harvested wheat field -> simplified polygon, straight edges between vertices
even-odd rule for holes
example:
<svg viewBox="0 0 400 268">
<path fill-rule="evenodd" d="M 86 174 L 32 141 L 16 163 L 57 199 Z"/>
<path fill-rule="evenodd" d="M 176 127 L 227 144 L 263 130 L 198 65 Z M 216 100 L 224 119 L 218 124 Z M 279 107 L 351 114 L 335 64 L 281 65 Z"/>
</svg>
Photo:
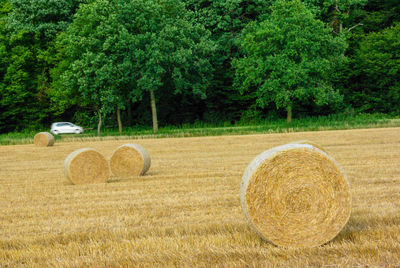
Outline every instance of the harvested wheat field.
<svg viewBox="0 0 400 268">
<path fill-rule="evenodd" d="M 400 128 L 375 129 L 236 136 L 78 142 L 59 142 L 52 147 L 39 147 L 32 145 L 0 146 L 0 267 L 31 266 L 62 267 L 169 266 L 224 267 L 306 266 L 400 266 Z M 300 249 L 280 248 L 264 241 L 251 229 L 241 208 L 239 193 L 243 172 L 253 158 L 267 149 L 297 140 L 309 140 L 321 145 L 346 171 L 351 186 L 352 210 L 350 220 L 340 233 L 331 241 L 319 247 Z M 143 145 L 151 156 L 152 165 L 145 176 L 125 179 L 112 176 L 108 183 L 81 185 L 72 185 L 65 177 L 63 164 L 66 157 L 76 149 L 87 147 L 96 149 L 108 159 L 116 147 L 126 143 L 135 143 Z"/>
</svg>

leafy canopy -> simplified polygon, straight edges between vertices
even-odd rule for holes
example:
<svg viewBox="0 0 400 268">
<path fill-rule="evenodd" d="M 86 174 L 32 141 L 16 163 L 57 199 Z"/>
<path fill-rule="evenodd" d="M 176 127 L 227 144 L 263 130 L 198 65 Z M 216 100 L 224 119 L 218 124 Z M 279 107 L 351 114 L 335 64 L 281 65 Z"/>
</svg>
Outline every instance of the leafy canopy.
<svg viewBox="0 0 400 268">
<path fill-rule="evenodd" d="M 74 14 L 80 3 L 84 3 L 88 0 L 11 0 L 12 10 L 8 17 L 8 26 L 12 33 L 16 33 L 22 30 L 34 33 L 47 40 L 53 39 L 58 32 L 66 29 L 68 25 L 72 20 L 72 15 Z"/>
<path fill-rule="evenodd" d="M 333 89 L 330 81 L 332 72 L 337 64 L 344 60 L 345 43 L 343 37 L 333 37 L 330 29 L 325 26 L 323 22 L 315 19 L 313 15 L 301 2 L 297 1 L 277 1 L 272 7 L 272 13 L 267 19 L 259 23 L 251 23 L 244 29 L 240 45 L 244 54 L 243 58 L 237 59 L 234 63 L 236 70 L 236 85 L 242 92 L 257 91 L 257 103 L 260 107 L 264 107 L 270 103 L 275 103 L 276 107 L 289 109 L 297 102 L 313 102 L 320 106 L 340 101 L 341 97 L 337 91 Z"/>
<path fill-rule="evenodd" d="M 56 82 L 54 87 L 53 98 L 58 104 L 65 108 L 73 104 L 77 104 L 85 106 L 91 105 L 105 114 L 109 113 L 117 105 L 122 109 L 130 99 L 140 100 L 147 91 L 163 88 L 168 89 L 170 93 L 195 94 L 205 98 L 210 74 L 212 70 L 208 58 L 209 53 L 213 50 L 213 43 L 209 41 L 209 32 L 201 25 L 188 20 L 186 11 L 181 1 L 173 0 L 150 1 L 144 0 L 119 0 L 115 1 L 99 0 L 82 6 L 76 15 L 74 21 L 58 41 L 62 51 L 60 64 L 54 74 Z"/>
<path fill-rule="evenodd" d="M 358 68 L 353 71 L 354 78 L 360 81 L 353 85 L 352 97 L 354 98 L 356 104 L 361 110 L 369 112 L 371 111 L 392 112 L 400 113 L 400 23 L 398 22 L 392 26 L 380 32 L 373 32 L 367 35 L 360 43 L 360 47 L 356 51 L 353 63 Z"/>
</svg>

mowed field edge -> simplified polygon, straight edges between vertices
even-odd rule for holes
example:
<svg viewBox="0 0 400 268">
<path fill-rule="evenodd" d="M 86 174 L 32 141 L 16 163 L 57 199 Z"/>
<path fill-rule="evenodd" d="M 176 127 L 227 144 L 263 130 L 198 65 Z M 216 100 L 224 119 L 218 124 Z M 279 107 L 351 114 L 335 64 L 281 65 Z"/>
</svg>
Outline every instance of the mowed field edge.
<svg viewBox="0 0 400 268">
<path fill-rule="evenodd" d="M 55 143 L 54 147 L 38 147 L 31 145 L 0 146 L 0 267 L 31 266 L 94 266 L 194 266 L 198 267 L 221 266 L 321 266 L 325 265 L 344 266 L 398 266 L 400 261 L 400 128 L 374 129 L 232 136 L 69 142 Z M 240 206 L 239 191 L 242 174 L 249 163 L 258 154 L 270 148 L 290 142 L 305 139 L 320 144 L 342 165 L 349 178 L 353 200 L 351 217 L 348 223 L 335 239 L 325 245 L 309 249 L 287 249 L 274 246 L 260 239 L 249 227 Z M 71 185 L 64 176 L 63 163 L 68 154 L 77 149 L 85 147 L 95 148 L 108 159 L 116 148 L 125 143 L 138 143 L 145 147 L 151 157 L 151 167 L 145 176 L 128 178 L 111 177 L 109 184 Z"/>
</svg>

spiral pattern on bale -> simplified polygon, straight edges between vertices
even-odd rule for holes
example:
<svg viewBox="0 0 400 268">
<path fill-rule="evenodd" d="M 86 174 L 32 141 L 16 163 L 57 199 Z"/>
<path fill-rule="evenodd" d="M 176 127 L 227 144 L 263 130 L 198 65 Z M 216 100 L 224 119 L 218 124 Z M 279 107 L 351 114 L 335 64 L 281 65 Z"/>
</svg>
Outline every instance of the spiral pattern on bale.
<svg viewBox="0 0 400 268">
<path fill-rule="evenodd" d="M 264 239 L 278 246 L 300 248 L 319 246 L 333 239 L 342 229 L 349 219 L 351 211 L 351 196 L 349 183 L 344 172 L 334 159 L 321 150 L 309 144 L 288 144 L 267 150 L 259 155 L 249 164 L 242 178 L 240 196 L 243 209 L 251 227 Z"/>
<path fill-rule="evenodd" d="M 64 163 L 64 168 L 66 176 L 73 184 L 81 184 L 102 183 L 106 182 L 109 178 L 109 168 L 108 163 L 104 156 L 95 149 L 87 148 L 83 148 L 75 151 L 68 155 Z"/>
<path fill-rule="evenodd" d="M 144 175 L 150 167 L 151 163 L 151 159 L 149 154 L 144 147 L 138 144 L 125 144 L 118 147 L 113 153 L 110 160 L 110 164 L 111 172 L 116 176 L 125 178 L 128 177 Z"/>
<path fill-rule="evenodd" d="M 34 137 L 34 144 L 37 146 L 44 147 L 53 146 L 54 144 L 54 139 L 53 135 L 48 132 L 39 132 L 41 133 L 37 133 Z"/>
</svg>

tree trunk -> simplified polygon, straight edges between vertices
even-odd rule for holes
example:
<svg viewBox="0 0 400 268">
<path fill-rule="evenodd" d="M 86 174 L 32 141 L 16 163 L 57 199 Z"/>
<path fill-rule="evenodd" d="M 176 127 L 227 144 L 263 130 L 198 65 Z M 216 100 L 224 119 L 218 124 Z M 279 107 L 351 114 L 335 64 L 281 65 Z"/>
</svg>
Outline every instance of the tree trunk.
<svg viewBox="0 0 400 268">
<path fill-rule="evenodd" d="M 97 134 L 100 138 L 101 135 L 101 131 L 100 133 L 101 130 L 102 122 L 102 116 L 100 111 L 98 112 L 99 116 L 99 120 L 97 128 Z"/>
<path fill-rule="evenodd" d="M 158 129 L 157 112 L 156 109 L 156 105 L 154 93 L 154 90 L 150 90 L 151 104 L 152 115 L 153 127 L 153 132 L 156 133 L 157 133 Z"/>
<path fill-rule="evenodd" d="M 292 107 L 290 104 L 287 108 L 287 123 L 291 123 L 292 119 Z"/>
<path fill-rule="evenodd" d="M 122 129 L 121 114 L 120 109 L 117 105 L 117 119 L 120 136 L 122 133 Z"/>
</svg>

